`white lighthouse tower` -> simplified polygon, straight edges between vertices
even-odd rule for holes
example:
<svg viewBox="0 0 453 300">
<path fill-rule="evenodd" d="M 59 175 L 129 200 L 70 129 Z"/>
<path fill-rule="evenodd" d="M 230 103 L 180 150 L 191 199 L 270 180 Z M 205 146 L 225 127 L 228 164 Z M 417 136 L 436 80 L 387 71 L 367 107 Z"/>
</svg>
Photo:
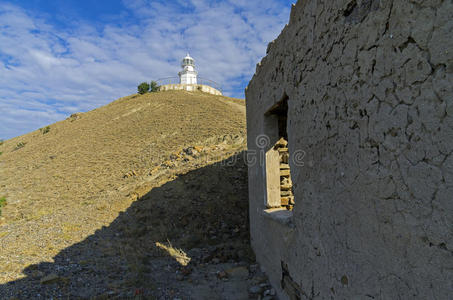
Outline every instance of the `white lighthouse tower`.
<svg viewBox="0 0 453 300">
<path fill-rule="evenodd" d="M 159 87 L 159 91 L 180 90 L 184 90 L 190 92 L 202 92 L 211 94 L 216 95 L 222 95 L 221 86 L 212 80 L 199 78 L 198 73 L 195 69 L 195 62 L 193 58 L 188 54 L 183 59 L 181 63 L 182 70 L 178 73 L 179 77 L 179 83 L 174 83 L 177 81 L 177 77 L 162 78 L 157 80 Z"/>
<path fill-rule="evenodd" d="M 197 84 L 197 76 L 198 74 L 195 68 L 194 60 L 188 53 L 185 58 L 183 58 L 181 66 L 184 69 L 178 73 L 180 80 L 180 84 Z"/>
</svg>

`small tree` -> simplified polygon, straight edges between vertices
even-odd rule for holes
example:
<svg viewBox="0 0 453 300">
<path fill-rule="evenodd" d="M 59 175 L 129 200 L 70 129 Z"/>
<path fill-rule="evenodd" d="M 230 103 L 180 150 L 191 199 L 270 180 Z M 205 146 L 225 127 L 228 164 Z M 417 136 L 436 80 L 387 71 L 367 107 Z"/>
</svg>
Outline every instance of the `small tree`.
<svg viewBox="0 0 453 300">
<path fill-rule="evenodd" d="M 143 82 L 139 85 L 138 86 L 138 93 L 140 94 L 144 94 L 148 92 L 150 88 L 150 86 L 147 82 Z"/>
<path fill-rule="evenodd" d="M 153 92 L 157 92 L 159 88 L 159 87 L 156 81 L 151 81 L 150 86 L 150 91 Z"/>
</svg>

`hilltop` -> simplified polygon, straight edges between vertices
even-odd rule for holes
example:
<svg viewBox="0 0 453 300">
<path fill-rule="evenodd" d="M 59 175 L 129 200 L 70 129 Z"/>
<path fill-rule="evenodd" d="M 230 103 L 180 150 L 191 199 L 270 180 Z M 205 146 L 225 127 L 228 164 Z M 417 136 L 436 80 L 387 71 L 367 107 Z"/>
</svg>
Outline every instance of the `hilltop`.
<svg viewBox="0 0 453 300">
<path fill-rule="evenodd" d="M 0 147 L 1 179 L 0 194 L 7 196 L 9 202 L 4 214 L 7 222 L 32 218 L 36 218 L 36 207 L 30 207 L 30 202 L 37 204 L 44 201 L 49 207 L 39 215 L 52 214 L 53 209 L 48 203 L 54 203 L 54 198 L 60 203 L 65 202 L 68 206 L 85 207 L 93 204 L 98 205 L 100 198 L 111 197 L 113 192 L 120 188 L 124 191 L 148 176 L 153 169 L 169 158 L 171 154 L 187 147 L 215 145 L 226 136 L 238 139 L 241 144 L 245 133 L 244 106 L 241 100 L 198 93 L 170 91 L 171 92 L 152 93 L 121 98 L 107 105 L 85 113 L 74 114 L 66 120 L 50 125 L 47 133 L 43 134 L 43 130 L 37 130 L 28 134 L 5 141 Z M 123 178 L 127 173 L 134 171 L 134 176 L 127 181 Z"/>
<path fill-rule="evenodd" d="M 72 115 L 65 120 L 22 136 L 5 141 L 0 147 L 0 196 L 6 196 L 8 204 L 4 207 L 0 221 L 0 296 L 26 298 L 38 295 L 88 297 L 103 295 L 130 296 L 131 289 L 138 289 L 140 293 L 164 298 L 170 294 L 184 295 L 181 273 L 188 277 L 216 271 L 232 266 L 233 262 L 254 261 L 248 243 L 248 214 L 246 169 L 241 153 L 245 148 L 245 104 L 243 100 L 205 94 L 200 92 L 170 91 L 124 97 L 92 111 Z M 193 261 L 184 269 L 177 262 L 180 255 Z M 197 263 L 206 264 L 204 271 L 192 271 L 191 265 Z M 155 265 L 165 264 L 176 269 L 166 273 Z M 218 291 L 213 288 L 203 292 L 214 297 Z M 239 273 L 248 269 L 239 266 Z"/>
</svg>

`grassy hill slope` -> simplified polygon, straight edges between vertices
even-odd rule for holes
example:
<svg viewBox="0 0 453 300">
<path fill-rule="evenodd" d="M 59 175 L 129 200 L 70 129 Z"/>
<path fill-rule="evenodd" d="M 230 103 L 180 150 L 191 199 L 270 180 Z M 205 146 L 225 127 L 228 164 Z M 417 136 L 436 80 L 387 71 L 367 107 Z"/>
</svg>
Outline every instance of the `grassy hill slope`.
<svg viewBox="0 0 453 300">
<path fill-rule="evenodd" d="M 183 91 L 169 91 L 121 98 L 107 105 L 86 113 L 77 114 L 63 121 L 50 125 L 48 129 L 39 130 L 5 141 L 0 148 L 0 197 L 5 196 L 8 204 L 3 208 L 0 220 L 0 284 L 23 277 L 22 271 L 27 266 L 48 261 L 52 263 L 54 257 L 65 248 L 83 240 L 104 226 L 108 226 L 123 211 L 153 188 L 158 187 L 192 170 L 198 169 L 228 157 L 245 149 L 245 106 L 242 100 L 200 93 L 191 93 Z M 183 198 L 184 187 L 178 197 Z M 240 176 L 246 177 L 245 168 Z M 246 209 L 247 204 L 242 204 L 242 209 Z"/>
</svg>

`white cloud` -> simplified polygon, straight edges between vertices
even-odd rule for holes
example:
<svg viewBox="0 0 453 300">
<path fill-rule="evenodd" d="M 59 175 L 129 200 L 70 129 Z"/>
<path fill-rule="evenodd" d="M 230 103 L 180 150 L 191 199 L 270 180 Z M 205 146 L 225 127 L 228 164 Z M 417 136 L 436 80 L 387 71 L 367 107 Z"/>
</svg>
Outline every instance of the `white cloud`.
<svg viewBox="0 0 453 300">
<path fill-rule="evenodd" d="M 251 78 L 256 64 L 265 53 L 267 43 L 276 37 L 287 21 L 291 2 L 234 0 L 224 1 L 190 0 L 166 1 L 124 0 L 125 5 L 133 22 L 122 21 L 107 23 L 101 26 L 83 22 L 64 28 L 52 25 L 51 21 L 14 5 L 0 4 L 0 110 L 2 114 L 2 123 L 0 127 L 0 137 L 9 138 L 35 129 L 62 119 L 76 111 L 86 111 L 107 103 L 119 97 L 134 93 L 139 82 L 176 75 L 179 70 L 179 62 L 189 49 L 196 61 L 200 75 L 223 84 L 225 95 L 243 97 L 243 89 L 247 83 L 241 78 Z"/>
</svg>

